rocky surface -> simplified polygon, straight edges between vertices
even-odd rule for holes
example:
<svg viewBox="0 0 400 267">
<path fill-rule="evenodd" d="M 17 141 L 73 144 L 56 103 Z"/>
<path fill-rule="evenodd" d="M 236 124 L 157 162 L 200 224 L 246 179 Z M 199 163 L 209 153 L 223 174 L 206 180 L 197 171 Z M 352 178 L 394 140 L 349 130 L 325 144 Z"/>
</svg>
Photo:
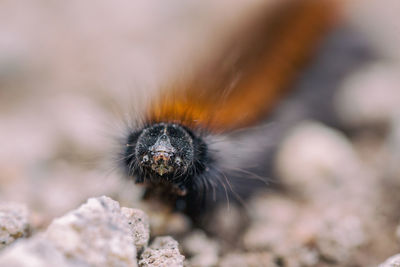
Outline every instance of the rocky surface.
<svg viewBox="0 0 400 267">
<path fill-rule="evenodd" d="M 19 242 L 5 250 L 0 256 L 0 262 L 2 266 L 137 266 L 137 250 L 141 250 L 146 246 L 149 239 L 149 228 L 147 215 L 138 209 L 120 208 L 119 203 L 107 197 L 90 198 L 85 204 L 61 217 L 54 220 L 49 226 L 45 232 L 36 235 L 30 239 Z"/>
<path fill-rule="evenodd" d="M 180 267 L 184 266 L 184 261 L 185 257 L 182 255 L 180 253 L 178 245 L 178 242 L 171 237 L 167 236 L 162 237 L 156 237 L 149 247 L 144 250 L 140 257 L 139 264 L 140 267 L 148 267 L 155 266 L 153 267 L 163 266 L 167 266 Z"/>
<path fill-rule="evenodd" d="M 122 207 L 120 212 L 128 219 L 128 223 L 130 226 L 131 234 L 134 238 L 134 243 L 137 251 L 140 252 L 146 247 L 150 239 L 149 222 L 148 216 L 142 211 L 138 209 L 134 209 Z"/>
</svg>

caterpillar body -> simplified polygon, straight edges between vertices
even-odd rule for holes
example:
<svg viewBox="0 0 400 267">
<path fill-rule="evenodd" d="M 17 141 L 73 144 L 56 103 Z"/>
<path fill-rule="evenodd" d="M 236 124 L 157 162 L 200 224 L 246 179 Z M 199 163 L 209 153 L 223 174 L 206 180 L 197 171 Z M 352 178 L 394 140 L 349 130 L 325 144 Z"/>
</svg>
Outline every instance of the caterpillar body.
<svg viewBox="0 0 400 267">
<path fill-rule="evenodd" d="M 145 185 L 146 189 L 145 198 L 157 197 L 177 210 L 185 212 L 193 218 L 199 217 L 204 210 L 225 199 L 243 198 L 266 183 L 254 170 L 262 175 L 266 168 L 264 154 L 273 139 L 268 137 L 280 131 L 269 128 L 268 124 L 263 124 L 276 113 L 277 108 L 286 95 L 291 94 L 290 89 L 294 88 L 293 83 L 300 77 L 306 63 L 310 61 L 320 43 L 336 25 L 340 8 L 339 1 L 301 0 L 286 2 L 278 7 L 272 15 L 255 19 L 247 33 L 242 35 L 246 41 L 233 49 L 229 47 L 212 63 L 182 85 L 173 87 L 169 86 L 149 105 L 143 124 L 134 128 L 128 133 L 123 151 L 124 167 L 128 176 L 133 178 L 136 183 Z M 235 52 L 235 61 L 228 66 L 222 67 L 225 58 L 229 58 Z"/>
</svg>

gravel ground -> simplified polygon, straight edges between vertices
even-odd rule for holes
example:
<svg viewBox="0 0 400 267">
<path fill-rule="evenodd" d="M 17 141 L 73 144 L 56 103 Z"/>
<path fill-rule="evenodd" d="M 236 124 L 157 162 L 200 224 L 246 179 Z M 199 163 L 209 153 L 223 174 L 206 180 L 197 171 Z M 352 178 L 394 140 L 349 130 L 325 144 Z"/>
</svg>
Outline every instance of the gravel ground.
<svg viewBox="0 0 400 267">
<path fill-rule="evenodd" d="M 0 165 L 0 266 L 379 266 L 399 266 L 400 238 L 400 110 L 400 32 L 397 12 L 400 8 L 398 1 L 355 1 L 348 5 L 347 23 L 363 36 L 374 53 L 374 59 L 346 75 L 333 99 L 335 111 L 340 120 L 341 129 L 313 120 L 300 121 L 289 131 L 284 133 L 273 162 L 273 167 L 279 178 L 279 187 L 254 195 L 243 208 L 231 205 L 229 209 L 223 206 L 212 220 L 214 236 L 194 226 L 184 214 L 164 214 L 141 200 L 142 189 L 123 179 L 111 158 L 117 148 L 114 142 L 123 132 L 123 117 L 133 117 L 160 86 L 189 72 L 186 66 L 198 63 L 217 46 L 224 34 L 261 5 L 261 1 L 253 0 L 234 4 L 226 0 L 191 1 L 173 0 L 167 4 L 156 1 L 138 0 L 131 3 L 124 1 L 55 1 L 26 1 L 1 1 L 0 6 Z M 228 3 L 230 12 L 224 12 Z"/>
</svg>

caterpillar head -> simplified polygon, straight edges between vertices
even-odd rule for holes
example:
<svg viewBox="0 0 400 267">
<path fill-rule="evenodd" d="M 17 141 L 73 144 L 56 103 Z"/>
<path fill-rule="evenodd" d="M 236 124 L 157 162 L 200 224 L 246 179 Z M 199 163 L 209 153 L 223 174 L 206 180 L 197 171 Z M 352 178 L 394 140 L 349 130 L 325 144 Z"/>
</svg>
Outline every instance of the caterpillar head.
<svg viewBox="0 0 400 267">
<path fill-rule="evenodd" d="M 195 174 L 201 173 L 205 168 L 205 163 L 204 161 L 207 157 L 207 147 L 201 138 L 196 137 L 191 131 L 183 126 L 172 123 L 157 123 L 143 128 L 130 134 L 127 144 L 127 148 L 125 152 L 125 162 L 129 175 L 135 177 L 137 183 L 169 184 L 179 189 L 176 191 L 181 195 L 186 193 L 187 186 Z"/>
</svg>

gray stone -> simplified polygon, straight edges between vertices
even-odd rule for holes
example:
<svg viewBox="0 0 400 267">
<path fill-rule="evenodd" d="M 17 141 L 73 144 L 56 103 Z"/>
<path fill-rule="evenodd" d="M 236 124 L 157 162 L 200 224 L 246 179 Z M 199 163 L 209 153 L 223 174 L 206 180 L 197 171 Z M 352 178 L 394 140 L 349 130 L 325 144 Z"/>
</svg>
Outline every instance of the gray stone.
<svg viewBox="0 0 400 267">
<path fill-rule="evenodd" d="M 119 203 L 107 197 L 100 197 L 98 198 L 90 198 L 84 205 L 62 217 L 53 221 L 46 231 L 46 238 L 56 246 L 68 258 L 86 262 L 90 265 L 101 266 L 136 266 L 136 249 L 134 245 L 134 239 L 132 234 L 132 230 L 127 217 L 121 211 Z"/>
<path fill-rule="evenodd" d="M 276 167 L 281 179 L 282 183 L 291 191 L 314 203 L 319 210 L 333 205 L 340 210 L 347 210 L 351 214 L 351 209 L 358 214 L 368 214 L 371 210 L 364 202 L 371 199 L 373 192 L 369 189 L 376 187 L 376 179 L 373 173 L 365 166 L 348 138 L 337 130 L 331 128 L 315 122 L 310 121 L 302 123 L 294 129 L 290 135 L 286 138 L 279 149 L 276 162 Z M 348 196 L 347 201 L 343 196 Z M 350 202 L 348 198 L 352 199 Z"/>
<path fill-rule="evenodd" d="M 118 202 L 104 196 L 97 198 L 91 198 L 77 209 L 53 221 L 45 232 L 25 241 L 19 242 L 4 251 L 0 256 L 0 266 L 137 266 L 136 245 L 141 247 L 146 246 L 148 235 L 145 216 L 141 211 L 125 208 L 121 209 Z M 139 228 L 141 233 L 135 233 Z M 136 226 L 135 221 L 140 221 Z"/>
<path fill-rule="evenodd" d="M 44 267 L 48 266 L 67 267 L 76 266 L 78 267 L 89 266 L 83 262 L 74 261 L 74 260 L 69 261 L 65 255 L 59 250 L 50 242 L 43 237 L 43 233 L 30 239 L 22 241 L 17 241 L 15 245 L 11 246 L 4 251 L 0 256 L 0 266 L 17 267 Z"/>
<path fill-rule="evenodd" d="M 139 251 L 143 250 L 147 245 L 150 237 L 149 223 L 149 219 L 147 215 L 142 211 L 138 209 L 134 209 L 123 207 L 121 209 L 122 214 L 123 214 L 128 218 L 129 224 L 131 227 L 131 231 L 134 238 L 134 242 L 136 247 L 136 250 Z"/>
<path fill-rule="evenodd" d="M 190 266 L 199 267 L 216 266 L 218 262 L 219 258 L 219 253 L 220 249 L 217 241 L 207 237 L 203 231 L 199 230 L 195 230 L 185 237 L 182 242 L 182 246 L 185 252 L 185 256 L 187 254 L 191 256 L 189 260 Z"/>
<path fill-rule="evenodd" d="M 341 214 L 339 211 L 338 213 L 330 217 L 326 215 L 323 218 L 324 221 L 318 231 L 316 238 L 316 245 L 319 251 L 320 255 L 327 259 L 337 262 L 342 262 L 346 260 L 361 246 L 366 244 L 367 242 L 366 234 L 361 220 L 357 216 Z"/>
<path fill-rule="evenodd" d="M 178 242 L 168 235 L 163 237 L 159 237 L 155 238 L 151 245 L 147 248 L 145 250 L 142 254 L 139 261 L 139 267 L 151 267 L 162 266 L 177 267 L 184 266 L 184 261 L 185 257 L 179 253 Z"/>
<path fill-rule="evenodd" d="M 29 213 L 27 207 L 23 205 L 14 203 L 4 203 L 0 205 L 0 249 L 8 245 L 17 239 L 22 237 L 26 237 L 29 232 Z"/>
<path fill-rule="evenodd" d="M 400 98 L 400 91 L 397 89 L 400 82 L 399 75 L 399 71 L 389 64 L 383 62 L 381 63 L 375 63 L 368 66 L 356 73 L 350 76 L 344 83 L 337 96 L 336 103 L 338 114 L 342 120 L 344 122 L 351 126 L 369 126 L 380 125 L 390 123 L 391 119 L 398 109 L 398 105 Z"/>
<path fill-rule="evenodd" d="M 381 267 L 400 267 L 400 254 L 397 254 L 389 258 L 383 263 L 378 266 Z"/>
</svg>

